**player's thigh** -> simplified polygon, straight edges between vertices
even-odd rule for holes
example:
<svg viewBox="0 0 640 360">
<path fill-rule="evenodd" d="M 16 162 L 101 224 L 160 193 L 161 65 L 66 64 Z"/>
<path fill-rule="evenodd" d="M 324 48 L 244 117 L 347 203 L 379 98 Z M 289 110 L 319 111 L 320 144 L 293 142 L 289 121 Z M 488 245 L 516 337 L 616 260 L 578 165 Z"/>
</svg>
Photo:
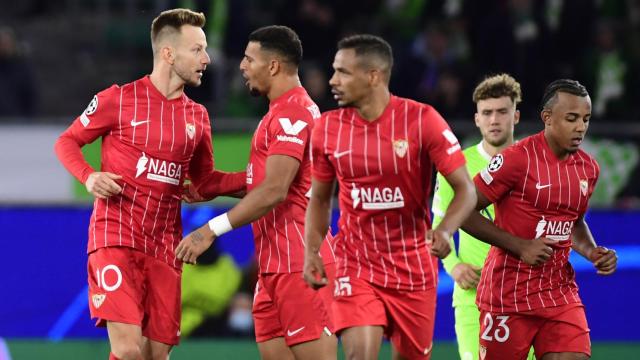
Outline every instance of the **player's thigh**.
<svg viewBox="0 0 640 360">
<path fill-rule="evenodd" d="M 418 291 L 400 291 L 393 289 L 378 288 L 377 292 L 381 297 L 390 318 L 389 325 L 385 331 L 397 352 L 405 358 L 416 359 L 429 359 L 431 355 L 433 334 L 435 320 L 436 288 Z"/>
<path fill-rule="evenodd" d="M 384 327 L 377 325 L 372 326 L 368 325 L 363 326 L 355 326 L 344 329 L 341 333 L 341 340 L 343 347 L 344 354 L 346 359 L 371 360 L 378 359 L 379 354 L 382 342 L 382 338 L 384 333 Z"/>
<path fill-rule="evenodd" d="M 345 329 L 354 327 L 367 326 L 387 326 L 387 315 L 386 310 L 381 298 L 376 293 L 372 284 L 353 276 L 336 276 L 334 295 L 332 306 L 332 311 L 335 323 L 335 331 L 342 336 L 341 332 Z"/>
<path fill-rule="evenodd" d="M 286 343 L 283 337 L 276 337 L 268 340 L 262 341 L 257 343 L 258 348 L 261 360 L 294 360 L 295 358 L 293 353 Z"/>
<path fill-rule="evenodd" d="M 319 337 L 318 339 L 297 344 L 292 346 L 291 349 L 297 359 L 320 360 L 335 360 L 337 357 L 337 335 L 326 332 Z"/>
<path fill-rule="evenodd" d="M 256 341 L 259 345 L 272 339 L 281 338 L 284 345 L 284 334 L 282 325 L 281 325 L 277 307 L 270 294 L 271 282 L 268 281 L 265 286 L 265 278 L 270 276 L 261 274 L 258 277 L 255 288 L 252 311 Z M 269 349 L 273 347 L 268 345 L 265 347 Z"/>
<path fill-rule="evenodd" d="M 578 303 L 546 309 L 545 312 L 546 319 L 535 339 L 534 346 L 537 358 L 544 359 L 547 353 L 572 353 L 575 355 L 566 355 L 568 359 L 573 359 L 573 356 L 581 359 L 580 354 L 584 354 L 588 358 L 591 354 L 589 330 L 583 305 Z"/>
<path fill-rule="evenodd" d="M 142 345 L 143 339 L 140 326 L 112 321 L 107 321 L 106 325 L 112 353 L 119 358 L 140 358 L 142 355 Z"/>
<path fill-rule="evenodd" d="M 474 303 L 467 305 L 459 305 L 454 308 L 455 324 L 455 328 L 459 354 L 461 360 L 478 360 L 480 323 L 480 312 Z"/>
<path fill-rule="evenodd" d="M 480 311 L 479 359 L 490 360 L 525 360 L 535 337 L 543 321 L 539 317 L 535 316 L 518 313 L 493 313 L 485 311 Z"/>
<path fill-rule="evenodd" d="M 181 273 L 175 268 L 158 259 L 143 254 L 146 265 L 145 269 L 146 297 L 144 305 L 146 313 L 143 323 L 142 330 L 144 336 L 153 341 L 159 343 L 155 347 L 159 349 L 165 348 L 161 344 L 168 345 L 168 349 L 179 343 L 180 329 L 181 295 Z"/>
<path fill-rule="evenodd" d="M 386 310 L 381 298 L 376 293 L 372 284 L 353 276 L 336 276 L 334 298 L 332 306 L 333 314 L 335 320 L 336 330 L 340 336 L 344 351 L 347 359 L 356 358 L 377 358 L 385 328 L 388 323 Z"/>
<path fill-rule="evenodd" d="M 324 290 L 318 291 L 314 290 L 304 282 L 301 271 L 296 273 L 277 274 L 265 280 L 265 284 L 271 283 L 272 290 L 270 294 L 276 305 L 284 334 L 286 343 L 291 346 L 310 341 L 315 341 L 324 336 L 330 336 L 334 330 L 333 320 L 330 314 L 331 309 L 327 307 L 326 299 L 322 295 Z"/>
<path fill-rule="evenodd" d="M 140 299 L 144 299 L 144 292 L 143 269 L 136 260 L 141 253 L 133 249 L 125 247 L 106 247 L 97 250 L 89 254 L 87 265 L 88 277 L 88 290 L 90 314 L 92 318 L 97 318 L 96 326 L 106 326 L 107 321 L 136 325 L 141 328 L 144 314 L 143 304 Z"/>
</svg>

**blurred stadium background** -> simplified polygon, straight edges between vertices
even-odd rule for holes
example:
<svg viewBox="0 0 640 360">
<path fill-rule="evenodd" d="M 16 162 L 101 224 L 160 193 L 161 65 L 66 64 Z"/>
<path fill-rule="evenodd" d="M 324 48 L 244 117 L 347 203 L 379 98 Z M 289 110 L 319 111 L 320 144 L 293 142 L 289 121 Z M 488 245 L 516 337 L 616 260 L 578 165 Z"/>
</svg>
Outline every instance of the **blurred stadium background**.
<svg viewBox="0 0 640 360">
<path fill-rule="evenodd" d="M 558 77 L 575 78 L 587 85 L 592 97 L 594 114 L 584 147 L 598 159 L 603 171 L 587 218 L 599 244 L 618 250 L 620 270 L 610 278 L 598 277 L 586 260 L 572 257 L 591 329 L 595 359 L 640 359 L 640 317 L 635 300 L 639 298 L 640 252 L 637 227 L 640 222 L 640 39 L 640 1 L 634 0 L 326 0 L 210 0 L 204 1 L 128 0 L 1 1 L 0 23 L 0 227 L 2 231 L 0 246 L 0 359 L 106 359 L 109 350 L 105 331 L 94 328 L 88 316 L 86 289 L 86 234 L 92 204 L 84 189 L 60 166 L 51 149 L 57 136 L 82 111 L 96 92 L 115 83 L 126 83 L 152 70 L 148 31 L 152 18 L 164 9 L 179 6 L 204 11 L 208 18 L 207 31 L 213 62 L 206 73 L 202 87 L 188 90 L 188 95 L 207 106 L 212 117 L 216 165 L 223 170 L 243 170 L 247 159 L 251 134 L 266 107 L 266 101 L 249 97 L 237 69 L 249 32 L 259 26 L 276 23 L 292 26 L 302 38 L 305 54 L 301 80 L 323 111 L 335 107 L 327 85 L 337 39 L 352 32 L 370 32 L 384 36 L 393 45 L 396 62 L 391 86 L 394 93 L 434 105 L 451 124 L 457 135 L 468 145 L 479 139 L 473 121 L 472 87 L 487 74 L 507 71 L 523 85 L 522 122 L 516 128 L 517 138 L 541 130 L 537 107 L 545 84 Z M 199 267 L 184 269 L 184 343 L 173 352 L 173 359 L 257 359 L 249 315 L 255 273 L 251 232 L 248 226 L 220 238 Z M 452 282 L 441 269 L 434 359 L 456 359 L 451 300 Z M 228 208 L 233 200 L 219 199 L 207 204 L 183 208 L 185 232 Z M 100 141 L 83 149 L 91 163 L 98 166 Z"/>
</svg>

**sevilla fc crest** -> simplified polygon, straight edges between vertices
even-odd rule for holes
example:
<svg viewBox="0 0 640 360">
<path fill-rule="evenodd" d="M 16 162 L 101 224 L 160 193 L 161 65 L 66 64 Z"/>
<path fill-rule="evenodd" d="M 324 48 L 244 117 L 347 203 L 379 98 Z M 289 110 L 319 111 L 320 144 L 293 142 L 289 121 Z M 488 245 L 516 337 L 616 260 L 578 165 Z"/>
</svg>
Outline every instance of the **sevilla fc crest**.
<svg viewBox="0 0 640 360">
<path fill-rule="evenodd" d="M 187 132 L 188 137 L 192 140 L 195 134 L 195 125 L 193 124 L 187 124 L 186 130 Z"/>
<path fill-rule="evenodd" d="M 583 179 L 581 180 L 580 181 L 580 189 L 583 196 L 585 196 L 587 195 L 588 185 L 588 181 Z"/>
<path fill-rule="evenodd" d="M 95 308 L 98 309 L 103 303 L 106 297 L 106 294 L 94 294 L 92 297 L 92 302 Z"/>
<path fill-rule="evenodd" d="M 404 139 L 399 139 L 401 140 L 395 140 L 393 143 L 393 147 L 395 152 L 398 157 L 402 158 L 406 155 L 408 148 L 408 141 Z"/>
<path fill-rule="evenodd" d="M 484 360 L 486 356 L 487 348 L 485 346 L 481 345 L 480 346 L 479 355 L 481 360 Z"/>
</svg>

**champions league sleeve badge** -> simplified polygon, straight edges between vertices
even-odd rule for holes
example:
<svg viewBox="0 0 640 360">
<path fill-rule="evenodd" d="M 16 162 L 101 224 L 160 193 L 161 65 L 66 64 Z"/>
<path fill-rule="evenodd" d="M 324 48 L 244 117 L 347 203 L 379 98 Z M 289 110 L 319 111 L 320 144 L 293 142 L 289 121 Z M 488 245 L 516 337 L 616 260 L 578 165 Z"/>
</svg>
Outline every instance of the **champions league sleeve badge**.
<svg viewBox="0 0 640 360">
<path fill-rule="evenodd" d="M 80 120 L 83 126 L 86 127 L 90 124 L 90 120 L 87 116 L 94 114 L 96 111 L 98 107 L 98 100 L 97 95 L 94 95 L 93 99 L 91 101 L 80 117 Z"/>
<path fill-rule="evenodd" d="M 499 170 L 502 166 L 504 162 L 504 159 L 502 154 L 496 154 L 491 160 L 487 168 L 489 172 L 495 172 Z"/>
</svg>

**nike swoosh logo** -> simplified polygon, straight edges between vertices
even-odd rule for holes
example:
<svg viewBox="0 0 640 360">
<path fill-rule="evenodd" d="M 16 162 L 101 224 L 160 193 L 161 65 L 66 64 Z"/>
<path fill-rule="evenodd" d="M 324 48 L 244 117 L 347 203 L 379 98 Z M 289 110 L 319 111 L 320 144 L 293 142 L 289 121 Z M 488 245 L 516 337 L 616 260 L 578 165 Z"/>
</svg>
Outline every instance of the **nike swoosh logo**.
<svg viewBox="0 0 640 360">
<path fill-rule="evenodd" d="M 540 183 L 536 183 L 536 189 L 538 189 L 538 190 L 546 188 L 551 186 L 551 184 L 549 184 L 541 185 Z"/>
<path fill-rule="evenodd" d="M 135 127 L 139 125 L 144 124 L 149 122 L 149 120 L 140 121 L 132 120 L 131 121 L 131 126 Z"/>
<path fill-rule="evenodd" d="M 425 355 L 427 355 L 431 350 L 433 345 L 433 341 L 429 346 L 430 347 L 425 348 L 425 349 L 423 353 Z"/>
<path fill-rule="evenodd" d="M 292 336 L 293 336 L 302 331 L 305 327 L 305 326 L 302 327 L 293 331 L 288 330 L 287 332 L 287 336 L 291 337 Z"/>
<path fill-rule="evenodd" d="M 333 154 L 336 159 L 348 154 L 351 153 L 352 150 L 347 150 L 345 151 L 339 152 L 335 151 L 334 154 Z"/>
</svg>

